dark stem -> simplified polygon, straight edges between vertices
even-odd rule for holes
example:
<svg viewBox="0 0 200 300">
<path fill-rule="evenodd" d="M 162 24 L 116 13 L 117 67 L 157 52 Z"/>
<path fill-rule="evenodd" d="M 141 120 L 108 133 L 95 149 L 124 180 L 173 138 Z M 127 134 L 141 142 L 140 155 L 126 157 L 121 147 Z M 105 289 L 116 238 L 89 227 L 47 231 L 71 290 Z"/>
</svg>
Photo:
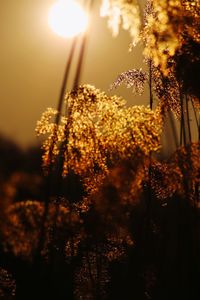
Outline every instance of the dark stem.
<svg viewBox="0 0 200 300">
<path fill-rule="evenodd" d="M 191 101 L 194 113 L 196 124 L 198 132 L 198 138 L 200 141 L 200 118 L 198 121 L 197 113 L 192 99 Z"/>
<path fill-rule="evenodd" d="M 146 204 L 146 229 L 145 233 L 146 237 L 147 247 L 148 249 L 149 244 L 150 234 L 151 216 L 152 196 L 152 192 L 151 188 L 152 184 L 152 154 L 150 151 L 149 155 L 149 159 L 148 178 L 148 194 Z M 150 108 L 152 111 L 153 107 L 153 100 L 152 81 L 152 62 L 150 59 L 149 64 L 149 94 Z"/>
<path fill-rule="evenodd" d="M 152 62 L 150 59 L 149 64 L 149 90 L 150 106 L 151 111 L 153 108 L 153 96 L 152 81 Z"/>
<path fill-rule="evenodd" d="M 78 39 L 74 38 L 70 51 L 69 57 L 68 57 L 64 74 L 63 81 L 61 87 L 60 92 L 57 109 L 58 112 L 56 117 L 55 124 L 52 141 L 49 151 L 49 161 L 48 174 L 46 178 L 46 183 L 44 199 L 44 211 L 41 223 L 41 229 L 40 229 L 38 245 L 35 256 L 36 261 L 40 255 L 41 252 L 44 245 L 45 239 L 45 227 L 48 215 L 49 205 L 49 201 L 51 194 L 52 179 L 53 165 L 52 159 L 53 157 L 53 151 L 56 143 L 57 137 L 58 126 L 59 124 L 64 97 L 65 92 L 68 79 L 72 61 L 76 45 L 77 40 Z"/>
<path fill-rule="evenodd" d="M 101 260 L 100 256 L 101 254 L 99 253 L 97 244 L 95 245 L 96 259 L 96 268 L 97 276 L 96 287 L 95 292 L 96 290 L 95 296 L 97 300 L 101 299 L 100 290 L 100 282 L 101 266 Z"/>
<path fill-rule="evenodd" d="M 82 67 L 83 60 L 85 49 L 87 38 L 87 34 L 85 33 L 83 37 L 81 42 L 81 46 L 78 63 L 77 67 L 74 81 L 73 85 L 73 89 L 74 91 L 77 87 L 78 88 Z"/>
<path fill-rule="evenodd" d="M 67 83 L 71 66 L 72 61 L 73 59 L 74 53 L 76 46 L 77 42 L 77 38 L 74 38 L 72 42 L 72 44 L 70 52 L 66 65 L 65 71 L 61 88 L 59 98 L 57 109 L 58 112 L 55 123 L 56 123 L 57 126 L 59 124 L 61 112 L 63 104 L 64 97 L 66 90 Z"/>
<path fill-rule="evenodd" d="M 185 145 L 186 145 L 186 130 L 185 125 L 184 110 L 184 97 L 183 97 L 180 85 L 179 83 L 180 100 L 181 110 L 181 120 L 180 135 L 180 146 Z M 183 141 L 182 139 L 183 137 Z"/>
<path fill-rule="evenodd" d="M 182 139 L 183 135 L 183 125 L 182 118 L 182 114 L 181 112 L 181 117 L 180 130 L 180 145 L 181 147 L 183 143 Z M 181 110 L 182 110 L 182 109 L 181 108 Z"/>
<path fill-rule="evenodd" d="M 186 104 L 186 108 L 187 122 L 188 130 L 189 142 L 191 143 L 192 140 L 191 133 L 190 119 L 189 110 L 189 100 L 187 96 L 187 94 L 185 98 Z"/>
<path fill-rule="evenodd" d="M 176 146 L 177 149 L 179 145 L 178 137 L 175 124 L 174 122 L 174 118 L 173 117 L 172 112 L 169 112 L 169 118 L 172 131 L 174 139 Z"/>
<path fill-rule="evenodd" d="M 71 107 L 68 107 L 68 103 L 67 101 L 66 106 L 67 123 L 65 124 L 64 133 L 64 140 L 61 145 L 60 150 L 60 158 L 58 162 L 57 169 L 56 196 L 57 200 L 55 204 L 55 211 L 52 228 L 54 233 L 56 227 L 57 219 L 59 211 L 59 200 L 62 196 L 62 180 L 63 168 L 66 156 L 68 152 L 68 143 L 70 131 L 72 121 L 72 117 L 73 106 L 74 102 L 72 102 Z M 55 132 L 55 140 L 56 142 L 58 126 L 60 120 L 61 112 L 63 104 L 64 96 L 71 66 L 72 61 L 77 42 L 77 38 L 74 38 L 69 56 L 66 67 L 65 71 L 59 99 L 58 104 L 58 112 L 57 117 L 55 123 L 56 123 Z M 87 40 L 87 31 L 81 38 L 81 46 L 78 59 L 73 87 L 73 90 L 78 87 L 82 66 L 83 59 Z M 70 240 L 72 255 L 74 255 L 74 244 L 73 237 L 71 234 Z M 92 8 L 93 1 L 90 1 L 89 5 L 88 10 Z M 47 218 L 48 212 L 48 206 L 47 211 L 45 215 Z M 71 206 L 70 208 L 70 219 L 71 217 Z M 52 153 L 54 146 L 54 140 L 53 142 Z M 53 249 L 51 246 L 51 252 Z M 51 175 L 52 171 L 49 173 Z M 67 173 L 69 174 L 69 169 Z"/>
<path fill-rule="evenodd" d="M 95 281 L 92 274 L 92 270 L 89 256 L 87 249 L 86 252 L 86 259 L 88 266 L 89 277 L 90 279 L 93 292 L 93 296 L 96 296 L 94 295 L 95 293 Z"/>
<path fill-rule="evenodd" d="M 78 87 L 80 80 L 81 73 L 82 69 L 84 53 L 85 53 L 85 48 L 87 43 L 88 35 L 88 31 L 86 31 L 83 36 L 81 42 L 79 58 L 77 67 L 75 77 L 73 86 L 73 90 L 74 90 Z M 90 12 L 92 8 L 94 2 L 95 1 L 91 0 L 88 5 L 88 9 L 87 7 L 88 12 Z"/>
</svg>

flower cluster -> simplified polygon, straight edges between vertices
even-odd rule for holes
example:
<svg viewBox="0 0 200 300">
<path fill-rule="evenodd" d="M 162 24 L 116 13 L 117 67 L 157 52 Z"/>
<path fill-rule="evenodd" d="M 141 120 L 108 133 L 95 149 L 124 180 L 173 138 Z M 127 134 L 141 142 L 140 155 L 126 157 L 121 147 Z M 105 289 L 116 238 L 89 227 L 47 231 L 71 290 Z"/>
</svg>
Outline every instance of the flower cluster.
<svg viewBox="0 0 200 300">
<path fill-rule="evenodd" d="M 55 161 L 55 155 L 62 154 L 63 162 L 63 175 L 67 175 L 70 169 L 84 178 L 87 178 L 99 173 L 107 174 L 108 168 L 116 163 L 117 161 L 133 157 L 138 150 L 147 155 L 152 151 L 158 150 L 160 146 L 160 136 L 162 128 L 162 120 L 159 109 L 154 112 L 147 107 L 141 106 L 126 107 L 126 101 L 116 96 L 109 96 L 92 86 L 85 85 L 66 95 L 68 111 L 68 115 L 61 118 L 61 123 L 58 127 L 56 140 L 54 139 L 53 130 L 53 125 L 43 121 L 43 115 L 37 126 L 36 130 L 39 135 L 49 131 L 49 136 L 43 145 L 44 152 L 44 165 L 48 165 L 50 160 Z M 57 149 L 52 158 L 49 155 L 52 144 L 56 144 L 52 147 Z"/>
<path fill-rule="evenodd" d="M 153 64 L 152 66 L 153 88 L 154 91 L 157 98 L 160 102 L 163 108 L 167 111 L 171 110 L 175 115 L 178 118 L 180 118 L 181 112 L 181 91 L 180 86 L 175 74 L 174 70 L 171 68 L 168 72 L 167 76 L 164 76 L 160 69 L 161 68 L 155 67 Z"/>
<path fill-rule="evenodd" d="M 189 41 L 199 44 L 200 40 L 200 32 L 199 28 L 200 10 L 199 1 L 194 0 L 190 1 L 172 0 L 167 0 L 161 1 L 157 0 L 153 1 L 149 0 L 147 3 L 147 11 L 145 20 L 145 24 L 142 35 L 145 45 L 145 49 L 144 53 L 147 57 L 152 58 L 155 66 L 160 66 L 164 75 L 167 75 L 169 66 L 168 65 L 168 61 L 169 57 L 174 57 L 179 51 L 183 51 L 182 47 Z M 152 10 L 148 8 L 152 6 Z"/>
</svg>

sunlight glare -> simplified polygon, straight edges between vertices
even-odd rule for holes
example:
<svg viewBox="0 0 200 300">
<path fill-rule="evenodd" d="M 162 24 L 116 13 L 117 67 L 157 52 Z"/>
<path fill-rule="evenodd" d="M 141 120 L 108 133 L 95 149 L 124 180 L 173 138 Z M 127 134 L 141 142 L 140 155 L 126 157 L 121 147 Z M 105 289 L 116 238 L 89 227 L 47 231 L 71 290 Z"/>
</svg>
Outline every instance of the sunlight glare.
<svg viewBox="0 0 200 300">
<path fill-rule="evenodd" d="M 84 10 L 79 6 L 77 2 L 72 0 L 60 0 L 54 4 L 51 8 L 49 12 L 49 24 L 53 31 L 59 35 L 63 37 L 70 38 L 75 36 L 85 31 L 87 27 L 88 23 L 88 17 Z"/>
</svg>

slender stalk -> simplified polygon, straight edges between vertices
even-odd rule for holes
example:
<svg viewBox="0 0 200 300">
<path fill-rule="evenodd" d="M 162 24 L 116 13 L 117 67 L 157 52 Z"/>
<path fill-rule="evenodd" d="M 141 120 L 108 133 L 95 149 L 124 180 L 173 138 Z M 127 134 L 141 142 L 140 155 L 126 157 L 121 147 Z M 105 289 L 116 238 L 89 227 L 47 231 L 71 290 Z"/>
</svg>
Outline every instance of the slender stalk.
<svg viewBox="0 0 200 300">
<path fill-rule="evenodd" d="M 189 103 L 188 105 L 189 101 L 187 95 L 186 95 L 185 99 L 186 103 L 186 107 L 187 121 L 188 130 L 189 142 L 191 143 L 192 140 L 191 133 L 190 119 L 189 110 Z"/>
<path fill-rule="evenodd" d="M 198 138 L 200 141 L 200 116 L 198 121 L 198 119 L 196 109 L 195 109 L 193 101 L 191 100 L 192 105 L 194 113 L 196 124 L 198 132 Z"/>
<path fill-rule="evenodd" d="M 69 57 L 68 57 L 65 69 L 63 80 L 61 87 L 60 92 L 57 109 L 58 112 L 55 121 L 55 126 L 54 128 L 52 142 L 49 151 L 49 161 L 48 174 L 46 178 L 46 183 L 44 199 L 44 211 L 41 222 L 41 226 L 39 236 L 39 237 L 38 245 L 35 256 L 37 261 L 37 257 L 39 257 L 45 242 L 45 227 L 48 215 L 49 205 L 49 200 L 51 195 L 52 177 L 52 173 L 53 165 L 52 161 L 54 148 L 56 143 L 58 127 L 60 119 L 64 96 L 71 66 L 73 58 L 77 40 L 78 39 L 74 38 L 71 47 Z"/>
<path fill-rule="evenodd" d="M 95 292 L 95 281 L 92 274 L 92 270 L 90 260 L 88 251 L 86 249 L 86 259 L 88 267 L 89 278 L 90 278 L 92 288 L 93 292 L 94 295 Z"/>
<path fill-rule="evenodd" d="M 150 59 L 149 64 L 149 92 L 150 106 L 151 111 L 153 108 L 153 96 L 152 81 L 152 62 Z"/>
<path fill-rule="evenodd" d="M 181 128 L 180 133 L 180 146 L 185 145 L 186 145 L 186 131 L 185 124 L 184 109 L 184 100 L 181 89 L 180 84 L 179 85 L 180 98 L 181 112 L 181 125 L 180 130 Z M 183 137 L 183 141 L 182 139 Z"/>
<path fill-rule="evenodd" d="M 96 275 L 97 273 L 96 282 L 96 287 L 95 292 L 96 290 L 95 296 L 96 298 L 95 299 L 99 300 L 101 298 L 100 291 L 100 282 L 101 266 L 101 261 L 100 256 L 102 254 L 99 254 L 97 243 L 95 246 L 96 258 Z"/>
<path fill-rule="evenodd" d="M 175 123 L 174 125 L 174 121 L 173 116 L 171 112 L 169 112 L 169 118 L 170 122 L 173 135 L 176 147 L 176 149 L 177 149 L 179 145 L 177 133 Z"/>
<path fill-rule="evenodd" d="M 63 169 L 66 156 L 68 152 L 68 143 L 70 131 L 70 128 L 72 124 L 72 117 L 73 107 L 74 101 L 69 108 L 67 101 L 66 105 L 66 109 L 67 121 L 65 125 L 64 132 L 64 140 L 61 145 L 60 150 L 60 158 L 58 162 L 57 169 L 57 177 L 56 192 L 57 200 L 55 206 L 55 211 L 52 228 L 56 229 L 57 218 L 59 211 L 59 200 L 62 196 L 62 181 Z M 64 96 L 66 88 L 72 61 L 77 43 L 77 38 L 74 38 L 69 56 L 66 67 L 58 103 L 58 112 L 57 117 L 55 122 L 56 124 L 56 139 L 57 137 L 57 131 L 58 125 L 60 121 L 61 112 L 63 104 Z M 81 38 L 81 46 L 79 54 L 77 66 L 75 72 L 75 76 L 73 86 L 73 91 L 78 87 L 79 83 L 82 66 L 85 49 L 86 44 L 87 40 L 87 36 L 88 32 L 86 32 Z M 70 241 L 72 251 L 74 256 L 74 244 L 73 237 L 71 234 Z M 94 1 L 90 1 L 89 4 L 88 10 L 91 10 L 92 5 Z M 70 206 L 70 220 L 71 218 L 71 204 Z M 48 208 L 46 214 L 48 216 Z M 51 252 L 53 249 L 51 246 Z"/>
<path fill-rule="evenodd" d="M 78 63 L 77 67 L 74 81 L 73 86 L 73 90 L 74 90 L 78 87 L 80 79 L 80 78 L 82 67 L 83 60 L 85 49 L 86 44 L 87 40 L 87 36 L 88 35 L 84 34 L 81 45 L 81 49 L 80 51 Z"/>
<path fill-rule="evenodd" d="M 73 87 L 73 91 L 74 90 L 78 87 L 80 79 L 82 68 L 83 63 L 83 59 L 87 42 L 88 36 L 88 29 L 84 34 L 82 39 L 81 42 L 79 58 L 76 71 Z M 91 0 L 88 5 L 88 12 L 90 12 L 92 8 L 94 2 L 95 1 Z"/>
<path fill-rule="evenodd" d="M 68 105 L 68 100 L 66 103 L 66 110 L 67 122 L 65 126 L 64 133 L 64 140 L 61 145 L 61 148 L 60 153 L 61 153 L 59 162 L 58 167 L 58 176 L 57 195 L 61 196 L 60 192 L 62 177 L 63 168 L 66 155 L 68 151 L 67 148 L 68 141 L 69 137 L 69 133 L 72 121 L 71 114 L 72 116 L 74 102 L 73 101 L 70 108 Z M 83 61 L 85 50 L 86 45 L 89 31 L 87 31 L 81 38 L 81 44 L 80 49 L 77 66 L 75 71 L 75 75 L 73 85 L 73 90 L 74 90 L 78 87 L 80 79 Z M 89 14 L 91 12 L 92 6 L 94 1 L 92 0 L 88 3 L 88 5 L 87 9 Z M 63 90 L 61 91 L 60 100 L 61 102 L 61 97 L 63 100 L 62 94 L 63 96 L 62 92 L 66 89 L 63 83 Z M 74 48 L 76 44 L 76 39 L 74 43 L 75 43 Z M 74 52 L 75 51 L 73 51 L 72 56 Z"/>
<path fill-rule="evenodd" d="M 151 190 L 152 184 L 152 154 L 150 151 L 149 155 L 149 159 L 148 176 L 148 194 L 146 202 L 146 233 L 145 231 L 146 238 L 145 238 L 147 245 L 147 250 L 149 245 L 150 231 L 151 218 L 152 194 L 152 188 Z M 153 107 L 153 99 L 152 80 L 152 62 L 150 59 L 149 64 L 149 96 L 150 108 L 152 111 Z"/>
<path fill-rule="evenodd" d="M 181 112 L 181 116 L 180 129 L 180 146 L 182 146 L 183 142 L 183 138 L 182 140 L 183 134 L 183 125 L 182 118 L 182 114 Z M 182 109 L 181 108 L 181 110 L 182 110 Z"/>
<path fill-rule="evenodd" d="M 56 125 L 60 124 L 59 123 L 61 112 L 61 111 L 63 104 L 64 97 L 66 90 L 67 83 L 71 66 L 77 42 L 77 38 L 74 38 L 72 42 L 72 44 L 70 52 L 66 65 L 65 71 L 61 88 L 59 98 L 57 109 L 58 113 L 56 119 Z"/>
</svg>

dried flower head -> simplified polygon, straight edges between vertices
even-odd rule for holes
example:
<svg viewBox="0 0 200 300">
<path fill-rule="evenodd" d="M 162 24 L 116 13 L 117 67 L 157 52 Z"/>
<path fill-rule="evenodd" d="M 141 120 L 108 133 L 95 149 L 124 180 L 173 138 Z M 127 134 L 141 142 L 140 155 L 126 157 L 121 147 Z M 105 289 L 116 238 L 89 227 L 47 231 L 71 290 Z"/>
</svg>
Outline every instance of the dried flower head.
<svg viewBox="0 0 200 300">
<path fill-rule="evenodd" d="M 167 111 L 170 110 L 174 113 L 177 118 L 180 118 L 181 112 L 181 92 L 180 85 L 176 77 L 175 71 L 171 68 L 169 69 L 168 73 L 165 77 L 158 66 L 156 67 L 152 65 L 151 68 L 152 68 L 153 86 L 154 91 L 157 98 L 160 102 L 161 106 Z"/>
<path fill-rule="evenodd" d="M 160 200 L 164 201 L 169 199 L 170 198 L 175 194 L 178 189 L 180 190 L 181 188 L 180 181 L 177 181 L 177 179 L 182 177 L 180 170 L 177 165 L 173 164 L 173 166 L 166 162 L 161 162 L 155 161 L 152 163 L 151 170 L 151 187 L 155 196 Z"/>
<path fill-rule="evenodd" d="M 47 132 L 46 128 L 52 128 L 49 136 L 43 145 L 44 153 L 44 165 L 48 165 L 50 160 L 54 161 L 57 154 L 61 155 L 63 159 L 63 175 L 67 175 L 70 169 L 84 178 L 92 178 L 97 174 L 107 174 L 108 168 L 120 160 L 134 157 L 136 151 L 140 151 L 147 155 L 152 151 L 158 150 L 160 146 L 160 135 L 162 128 L 162 118 L 160 114 L 160 110 L 152 111 L 147 107 L 143 106 L 126 107 L 126 101 L 116 96 L 108 96 L 103 92 L 89 85 L 85 85 L 66 95 L 68 110 L 68 116 L 61 117 L 61 123 L 58 128 L 57 135 L 57 140 L 54 139 L 52 134 L 53 126 L 48 126 L 46 119 L 43 126 L 43 116 L 36 129 L 38 134 L 42 134 Z M 55 148 L 59 150 L 54 153 L 54 157 L 49 157 L 50 150 L 52 143 L 55 143 Z"/>
<path fill-rule="evenodd" d="M 124 82 L 127 87 L 128 88 L 132 88 L 133 93 L 139 94 L 141 95 L 144 91 L 144 85 L 147 80 L 147 73 L 145 72 L 140 68 L 141 69 L 134 69 L 126 71 L 120 74 L 111 86 L 110 88 L 111 90 L 119 86 Z"/>
</svg>

